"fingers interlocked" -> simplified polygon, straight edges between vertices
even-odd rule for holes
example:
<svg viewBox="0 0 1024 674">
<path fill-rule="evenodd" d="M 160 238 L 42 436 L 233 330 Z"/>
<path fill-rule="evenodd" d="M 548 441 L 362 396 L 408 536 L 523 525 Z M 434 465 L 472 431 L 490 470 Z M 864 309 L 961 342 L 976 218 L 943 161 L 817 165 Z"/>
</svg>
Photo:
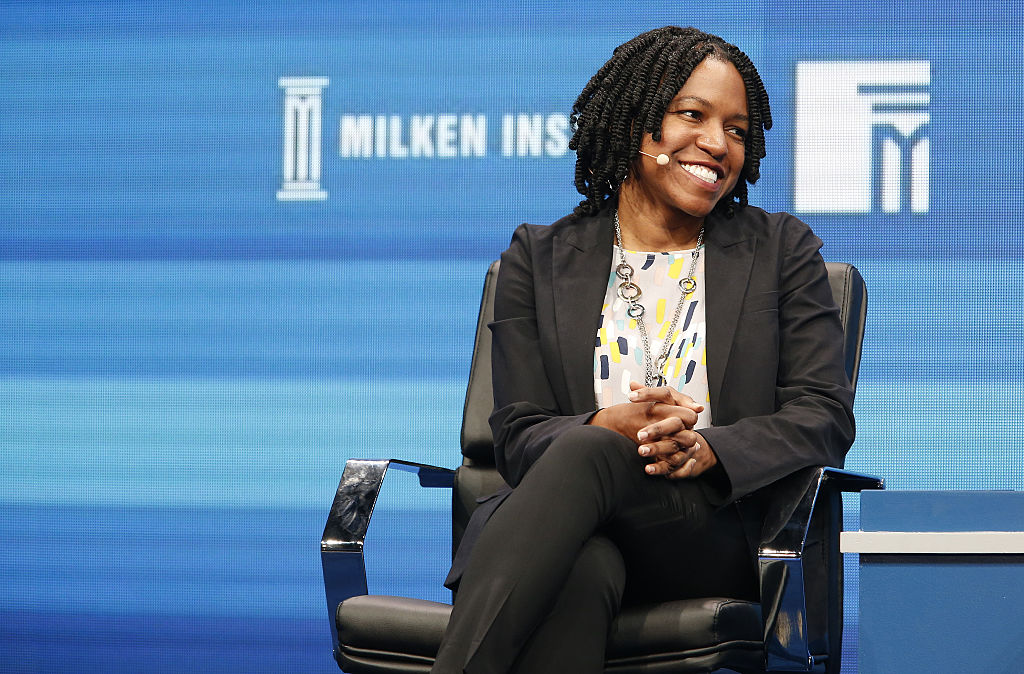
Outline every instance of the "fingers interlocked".
<svg viewBox="0 0 1024 674">
<path fill-rule="evenodd" d="M 673 478 L 682 478 L 696 476 L 711 464 L 705 459 L 708 452 L 701 452 L 701 436 L 692 430 L 703 407 L 688 396 L 671 387 L 644 387 L 638 383 L 631 381 L 629 399 L 635 403 L 645 404 L 645 416 L 652 422 L 640 429 L 637 434 L 640 455 L 650 460 L 644 470 L 650 475 L 657 475 Z"/>
<path fill-rule="evenodd" d="M 670 436 L 646 442 L 640 446 L 639 453 L 651 461 L 645 469 L 648 474 L 655 475 L 671 475 L 675 477 L 685 477 L 693 466 L 695 453 L 700 449 L 695 432 L 683 430 Z"/>
</svg>

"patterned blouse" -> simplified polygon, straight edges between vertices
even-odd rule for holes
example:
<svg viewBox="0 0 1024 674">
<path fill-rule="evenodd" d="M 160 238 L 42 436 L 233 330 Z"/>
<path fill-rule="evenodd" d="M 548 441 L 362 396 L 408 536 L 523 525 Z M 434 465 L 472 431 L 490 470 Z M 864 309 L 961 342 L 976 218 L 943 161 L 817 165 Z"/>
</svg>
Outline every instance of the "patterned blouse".
<svg viewBox="0 0 1024 674">
<path fill-rule="evenodd" d="M 698 288 L 684 298 L 679 320 L 673 335 L 667 335 L 681 292 L 678 282 L 689 270 L 692 250 L 665 252 L 641 252 L 625 250 L 626 261 L 634 268 L 633 282 L 641 288 L 643 294 L 639 301 L 646 309 L 643 319 L 648 333 L 651 351 L 655 360 L 662 351 L 665 340 L 670 338 L 672 345 L 662 373 L 669 385 L 686 394 L 706 408 L 699 414 L 695 429 L 711 426 L 711 414 L 706 365 L 706 331 L 704 297 L 705 279 L 703 254 L 699 256 L 694 273 Z M 599 408 L 628 401 L 629 381 L 644 382 L 645 365 L 642 343 L 636 321 L 626 315 L 627 303 L 618 297 L 616 291 L 620 281 L 614 271 L 620 260 L 617 249 L 614 254 L 595 344 L 595 394 Z"/>
</svg>

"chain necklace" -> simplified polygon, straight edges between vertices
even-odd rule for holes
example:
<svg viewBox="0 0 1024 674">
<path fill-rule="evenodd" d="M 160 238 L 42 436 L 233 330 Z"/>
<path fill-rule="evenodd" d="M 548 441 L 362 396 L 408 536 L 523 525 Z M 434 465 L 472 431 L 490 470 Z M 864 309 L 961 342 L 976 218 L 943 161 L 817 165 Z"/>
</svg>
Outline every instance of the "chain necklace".
<svg viewBox="0 0 1024 674">
<path fill-rule="evenodd" d="M 644 320 L 645 308 L 639 301 L 642 296 L 642 290 L 632 279 L 635 270 L 626 261 L 618 214 L 616 210 L 614 221 L 616 241 L 620 262 L 615 269 L 615 274 L 621 281 L 616 291 L 618 297 L 628 304 L 625 314 L 636 321 L 641 338 L 645 368 L 645 387 L 662 386 L 666 383 L 663 371 L 672 347 L 674 333 L 687 295 L 693 293 L 697 288 L 697 282 L 694 275 L 704 236 L 704 226 L 700 229 L 695 247 L 691 254 L 691 260 L 687 275 L 679 280 L 680 295 L 661 352 L 657 358 L 653 360 L 648 336 Z"/>
</svg>

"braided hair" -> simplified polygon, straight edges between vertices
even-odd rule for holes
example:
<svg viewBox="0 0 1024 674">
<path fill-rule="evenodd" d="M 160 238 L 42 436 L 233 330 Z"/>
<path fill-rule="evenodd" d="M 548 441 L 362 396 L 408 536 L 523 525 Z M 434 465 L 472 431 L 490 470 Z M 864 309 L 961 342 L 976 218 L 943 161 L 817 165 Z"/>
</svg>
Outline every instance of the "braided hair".
<svg viewBox="0 0 1024 674">
<path fill-rule="evenodd" d="M 669 105 L 697 65 L 709 57 L 734 64 L 745 84 L 750 128 L 745 140 L 745 157 L 740 180 L 730 194 L 721 199 L 715 208 L 732 217 L 736 205 L 745 206 L 747 202 L 747 184 L 756 183 L 760 173 L 760 160 L 766 155 L 764 131 L 772 126 L 768 95 L 757 71 L 747 55 L 738 48 L 719 37 L 691 28 L 668 26 L 646 32 L 617 47 L 612 56 L 589 81 L 574 104 L 570 120 L 574 132 L 568 147 L 577 152 L 575 186 L 584 198 L 573 212 L 578 216 L 595 214 L 603 208 L 607 200 L 618 192 L 640 150 L 644 134 L 649 132 L 655 141 L 660 141 L 662 120 Z"/>
</svg>

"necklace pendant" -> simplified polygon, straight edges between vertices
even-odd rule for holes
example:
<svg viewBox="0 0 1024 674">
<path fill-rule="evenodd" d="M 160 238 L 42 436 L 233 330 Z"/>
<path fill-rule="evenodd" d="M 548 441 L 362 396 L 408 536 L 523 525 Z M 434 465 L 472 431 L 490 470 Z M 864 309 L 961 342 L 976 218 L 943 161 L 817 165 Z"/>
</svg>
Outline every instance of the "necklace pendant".
<svg viewBox="0 0 1024 674">
<path fill-rule="evenodd" d="M 662 387 L 667 385 L 667 381 L 663 375 L 659 374 L 653 379 L 653 387 Z"/>
<path fill-rule="evenodd" d="M 697 286 L 697 281 L 691 276 L 689 276 L 679 280 L 679 286 L 683 293 L 687 295 L 692 293 L 696 290 Z"/>
</svg>

